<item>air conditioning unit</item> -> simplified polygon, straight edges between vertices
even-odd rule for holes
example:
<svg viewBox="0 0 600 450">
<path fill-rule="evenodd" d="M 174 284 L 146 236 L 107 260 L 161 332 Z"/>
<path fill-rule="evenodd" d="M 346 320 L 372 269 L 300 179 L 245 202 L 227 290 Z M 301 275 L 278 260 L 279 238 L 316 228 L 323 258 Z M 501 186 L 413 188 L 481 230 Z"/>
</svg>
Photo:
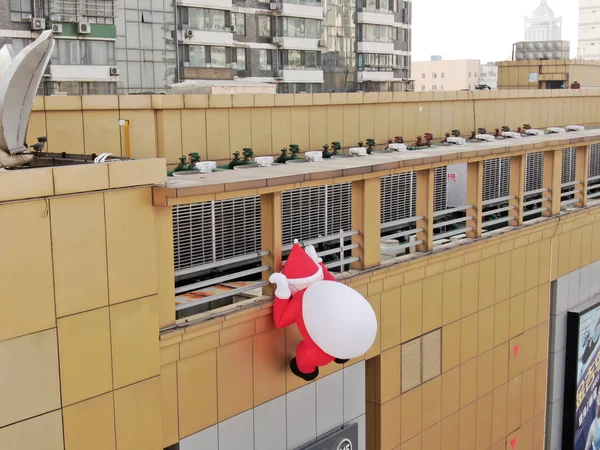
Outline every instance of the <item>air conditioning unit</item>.
<svg viewBox="0 0 600 450">
<path fill-rule="evenodd" d="M 551 127 L 547 129 L 548 133 L 553 134 L 561 134 L 566 132 L 565 128 L 557 127 Z"/>
<path fill-rule="evenodd" d="M 31 30 L 37 31 L 41 31 L 45 30 L 46 26 L 44 18 L 33 18 L 31 21 Z"/>
<path fill-rule="evenodd" d="M 515 139 L 519 139 L 522 138 L 521 134 L 516 132 L 502 132 L 502 136 L 505 138 Z"/>
<path fill-rule="evenodd" d="M 52 30 L 54 34 L 58 34 L 62 33 L 63 29 L 63 25 L 61 24 L 53 24 L 52 26 Z"/>
<path fill-rule="evenodd" d="M 447 142 L 451 144 L 460 145 L 465 145 L 467 140 L 461 137 L 460 137 L 451 136 L 447 138 Z"/>
<path fill-rule="evenodd" d="M 185 30 L 185 37 L 188 38 L 193 38 L 194 34 L 194 31 L 192 29 L 189 29 Z"/>
<path fill-rule="evenodd" d="M 479 141 L 489 142 L 493 142 L 495 141 L 495 137 L 493 135 L 487 134 L 479 134 L 475 136 L 475 139 Z"/>
<path fill-rule="evenodd" d="M 574 125 L 570 125 L 566 127 L 566 130 L 570 132 L 573 131 L 584 131 L 585 129 L 585 127 L 584 126 Z"/>
<path fill-rule="evenodd" d="M 367 154 L 367 148 L 365 147 L 354 147 L 349 149 L 349 154 L 353 156 L 366 156 Z"/>
<path fill-rule="evenodd" d="M 269 167 L 273 165 L 274 159 L 272 156 L 265 156 L 261 157 L 255 157 L 255 163 L 260 167 Z"/>
<path fill-rule="evenodd" d="M 275 74 L 275 78 L 281 80 L 283 79 L 283 70 L 277 70 Z"/>
<path fill-rule="evenodd" d="M 283 37 L 272 37 L 272 43 L 275 45 L 283 45 Z"/>
<path fill-rule="evenodd" d="M 78 25 L 78 34 L 89 34 L 91 30 L 90 28 L 90 24 L 87 22 L 79 22 Z"/>
<path fill-rule="evenodd" d="M 322 152 L 320 151 L 310 151 L 305 153 L 305 158 L 307 161 L 314 162 L 318 162 L 323 160 Z"/>
<path fill-rule="evenodd" d="M 390 143 L 389 145 L 388 143 L 388 148 L 393 151 L 398 152 L 402 152 L 407 151 L 407 148 L 405 144 L 397 143 Z"/>
<path fill-rule="evenodd" d="M 544 136 L 545 134 L 546 133 L 542 130 L 536 129 L 527 129 L 529 130 L 525 130 L 525 133 L 530 136 Z"/>
<path fill-rule="evenodd" d="M 109 75 L 112 76 L 118 76 L 119 74 L 119 68 L 117 67 L 110 67 L 109 70 Z"/>
<path fill-rule="evenodd" d="M 321 38 L 318 42 L 318 46 L 321 48 L 325 48 L 326 46 L 326 41 L 322 39 Z"/>
<path fill-rule="evenodd" d="M 281 11 L 283 8 L 283 4 L 281 3 L 270 3 L 270 10 L 275 11 Z"/>
</svg>

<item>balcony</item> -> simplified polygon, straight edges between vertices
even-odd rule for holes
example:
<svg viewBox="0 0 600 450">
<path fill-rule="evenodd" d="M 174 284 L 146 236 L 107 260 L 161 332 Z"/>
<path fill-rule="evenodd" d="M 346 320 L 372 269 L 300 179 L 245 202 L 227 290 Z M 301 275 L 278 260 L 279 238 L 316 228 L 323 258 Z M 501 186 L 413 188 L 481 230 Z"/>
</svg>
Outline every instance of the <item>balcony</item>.
<svg viewBox="0 0 600 450">
<path fill-rule="evenodd" d="M 357 46 L 358 53 L 374 53 L 393 54 L 395 53 L 394 48 L 394 42 L 374 42 L 360 41 Z"/>
<path fill-rule="evenodd" d="M 178 30 L 178 40 L 184 44 L 197 45 L 208 45 L 229 46 L 233 46 L 233 32 L 228 30 L 226 31 L 210 31 L 187 29 L 187 30 Z M 191 33 L 191 37 L 187 37 L 186 33 Z"/>
<path fill-rule="evenodd" d="M 321 69 L 301 69 L 295 70 L 289 69 L 285 69 L 279 71 L 284 83 L 324 83 L 323 72 Z"/>
<path fill-rule="evenodd" d="M 234 80 L 234 70 L 231 68 L 206 68 L 186 67 L 182 67 L 181 75 L 183 79 L 188 80 Z"/>
<path fill-rule="evenodd" d="M 279 46 L 284 49 L 307 50 L 318 50 L 320 47 L 320 39 L 309 38 L 293 37 L 285 37 L 279 36 L 272 38 L 272 43 Z"/>
<path fill-rule="evenodd" d="M 323 7 L 319 5 L 315 4 L 311 5 L 285 2 L 281 4 L 281 16 L 288 16 L 323 20 Z"/>
<path fill-rule="evenodd" d="M 51 81 L 77 81 L 86 82 L 97 81 L 101 82 L 118 81 L 118 76 L 110 76 L 110 69 L 115 66 L 85 65 L 50 65 L 49 68 Z"/>
<path fill-rule="evenodd" d="M 388 11 L 364 11 L 357 13 L 357 23 L 362 23 L 380 25 L 388 25 L 393 26 L 395 22 L 393 13 Z"/>
<path fill-rule="evenodd" d="M 378 70 L 360 70 L 357 72 L 358 78 L 358 82 L 372 81 L 377 82 L 394 81 L 394 72 L 389 70 Z"/>
<path fill-rule="evenodd" d="M 219 9 L 232 9 L 232 0 L 178 0 L 178 5 L 182 6 L 201 7 Z"/>
</svg>

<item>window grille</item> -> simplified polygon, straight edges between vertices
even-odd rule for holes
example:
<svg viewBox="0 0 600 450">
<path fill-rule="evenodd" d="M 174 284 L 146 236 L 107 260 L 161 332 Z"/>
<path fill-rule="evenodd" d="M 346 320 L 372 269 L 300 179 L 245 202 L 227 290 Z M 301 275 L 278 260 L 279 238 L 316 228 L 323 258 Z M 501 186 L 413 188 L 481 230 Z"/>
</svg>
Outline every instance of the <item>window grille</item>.
<svg viewBox="0 0 600 450">
<path fill-rule="evenodd" d="M 526 155 L 525 180 L 525 193 L 543 188 L 544 157 L 543 152 L 537 152 L 535 153 L 530 153 Z"/>
<path fill-rule="evenodd" d="M 441 211 L 445 210 L 447 206 L 447 166 L 442 166 L 434 169 L 434 212 Z"/>
<path fill-rule="evenodd" d="M 259 196 L 247 197 L 174 206 L 173 211 L 174 257 L 176 271 L 213 262 L 261 251 L 261 209 Z"/>
<path fill-rule="evenodd" d="M 562 164 L 561 183 L 569 183 L 575 181 L 576 161 L 576 150 L 574 147 L 563 149 L 562 158 Z"/>
<path fill-rule="evenodd" d="M 600 144 L 593 144 L 590 146 L 589 159 L 589 171 L 588 176 L 591 177 L 600 176 Z"/>
<path fill-rule="evenodd" d="M 333 185 L 328 185 L 283 191 L 281 196 L 282 210 L 282 242 L 284 246 L 292 244 L 296 238 L 301 241 L 337 234 L 342 230 L 347 231 L 351 230 L 352 222 L 351 191 L 351 183 L 341 183 Z"/>
<path fill-rule="evenodd" d="M 504 197 L 509 195 L 510 179 L 510 157 L 505 157 L 503 158 L 496 158 L 484 161 L 483 174 L 483 201 Z"/>
<path fill-rule="evenodd" d="M 416 171 L 410 171 L 381 177 L 381 223 L 383 224 L 407 218 L 415 217 L 416 213 Z"/>
</svg>

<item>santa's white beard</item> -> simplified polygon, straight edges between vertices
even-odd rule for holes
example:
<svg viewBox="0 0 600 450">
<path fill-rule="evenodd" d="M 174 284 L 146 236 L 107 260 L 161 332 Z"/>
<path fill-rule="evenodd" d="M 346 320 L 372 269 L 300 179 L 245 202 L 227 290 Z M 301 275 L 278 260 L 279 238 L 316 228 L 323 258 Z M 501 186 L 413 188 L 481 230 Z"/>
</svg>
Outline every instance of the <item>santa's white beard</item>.
<svg viewBox="0 0 600 450">
<path fill-rule="evenodd" d="M 302 309 L 303 317 L 306 328 L 312 340 L 326 353 L 340 359 L 349 359 L 361 356 L 368 351 L 375 341 L 377 329 L 377 321 L 375 313 L 366 299 L 356 291 L 341 283 L 332 281 L 318 281 L 310 286 L 304 293 Z"/>
</svg>

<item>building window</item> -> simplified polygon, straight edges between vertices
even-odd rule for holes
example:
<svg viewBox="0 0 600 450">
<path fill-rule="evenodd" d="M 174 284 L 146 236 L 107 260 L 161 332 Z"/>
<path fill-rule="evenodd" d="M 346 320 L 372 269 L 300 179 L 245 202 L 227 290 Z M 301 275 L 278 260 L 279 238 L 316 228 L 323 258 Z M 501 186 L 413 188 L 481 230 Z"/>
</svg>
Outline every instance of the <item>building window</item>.
<svg viewBox="0 0 600 450">
<path fill-rule="evenodd" d="M 198 30 L 209 31 L 224 31 L 227 24 L 226 12 L 222 10 L 216 10 L 200 8 L 187 8 L 187 12 L 188 18 L 187 22 L 190 28 Z"/>
<path fill-rule="evenodd" d="M 382 42 L 389 43 L 393 42 L 393 28 L 389 26 L 371 25 L 363 24 L 359 29 L 361 32 L 360 40 L 367 42 Z"/>
<path fill-rule="evenodd" d="M 237 71 L 245 71 L 247 70 L 246 61 L 246 49 L 242 48 L 237 48 L 236 51 Z"/>
<path fill-rule="evenodd" d="M 83 10 L 84 16 L 87 16 L 88 22 L 92 23 L 114 25 L 114 0 L 84 0 Z"/>
<path fill-rule="evenodd" d="M 422 73 L 421 78 L 424 79 L 426 78 L 426 73 Z"/>
<path fill-rule="evenodd" d="M 183 47 L 183 52 L 188 54 L 184 56 L 184 61 L 189 63 L 189 67 L 204 68 L 226 68 L 230 67 L 230 51 L 228 47 L 210 46 L 190 46 L 192 45 Z"/>
<path fill-rule="evenodd" d="M 114 41 L 84 40 L 62 39 L 56 39 L 53 55 L 51 60 L 52 64 L 61 65 L 115 65 L 115 56 Z"/>
<path fill-rule="evenodd" d="M 281 69 L 313 69 L 321 66 L 321 52 L 313 51 L 289 50 L 281 50 L 279 61 Z"/>
<path fill-rule="evenodd" d="M 234 25 L 234 29 L 236 34 L 240 36 L 245 36 L 246 34 L 246 15 L 243 13 L 232 13 L 233 17 L 232 21 Z"/>
<path fill-rule="evenodd" d="M 282 36 L 289 37 L 296 37 L 321 39 L 321 20 L 289 17 L 281 17 L 281 26 Z"/>
<path fill-rule="evenodd" d="M 477 72 L 475 72 L 474 75 L 475 79 L 477 76 Z"/>
<path fill-rule="evenodd" d="M 270 16 L 262 15 L 258 15 L 258 20 L 259 36 L 262 37 L 270 37 L 271 35 L 271 20 Z"/>
<path fill-rule="evenodd" d="M 432 85 L 432 91 L 437 91 L 437 85 Z"/>
<path fill-rule="evenodd" d="M 16 22 L 24 21 L 28 21 L 32 18 L 31 11 L 31 0 L 10 0 L 11 16 L 11 21 L 18 21 Z"/>
<path fill-rule="evenodd" d="M 260 49 L 259 52 L 259 69 L 262 70 L 271 70 L 272 66 L 272 52 L 269 50 L 264 49 Z"/>
<path fill-rule="evenodd" d="M 432 77 L 433 79 L 437 79 L 437 73 L 432 73 Z"/>
<path fill-rule="evenodd" d="M 441 78 L 444 78 L 445 76 L 443 71 L 441 74 Z"/>
<path fill-rule="evenodd" d="M 34 39 L 29 39 L 13 38 L 11 42 L 11 44 L 15 53 L 16 54 L 17 54 L 28 45 L 32 43 Z"/>
<path fill-rule="evenodd" d="M 321 84 L 309 83 L 280 83 L 277 87 L 277 93 L 317 93 L 321 92 Z"/>
<path fill-rule="evenodd" d="M 444 85 L 441 85 L 440 88 L 441 91 L 444 91 Z"/>
<path fill-rule="evenodd" d="M 422 85 L 421 88 L 422 91 L 425 91 L 426 90 L 426 86 L 424 85 Z"/>
<path fill-rule="evenodd" d="M 469 79 L 470 77 L 471 79 L 472 74 L 470 71 L 468 74 Z"/>
<path fill-rule="evenodd" d="M 399 62 L 399 55 L 383 54 L 359 54 L 358 62 L 359 70 L 384 71 L 391 71 L 398 66 Z"/>
</svg>

